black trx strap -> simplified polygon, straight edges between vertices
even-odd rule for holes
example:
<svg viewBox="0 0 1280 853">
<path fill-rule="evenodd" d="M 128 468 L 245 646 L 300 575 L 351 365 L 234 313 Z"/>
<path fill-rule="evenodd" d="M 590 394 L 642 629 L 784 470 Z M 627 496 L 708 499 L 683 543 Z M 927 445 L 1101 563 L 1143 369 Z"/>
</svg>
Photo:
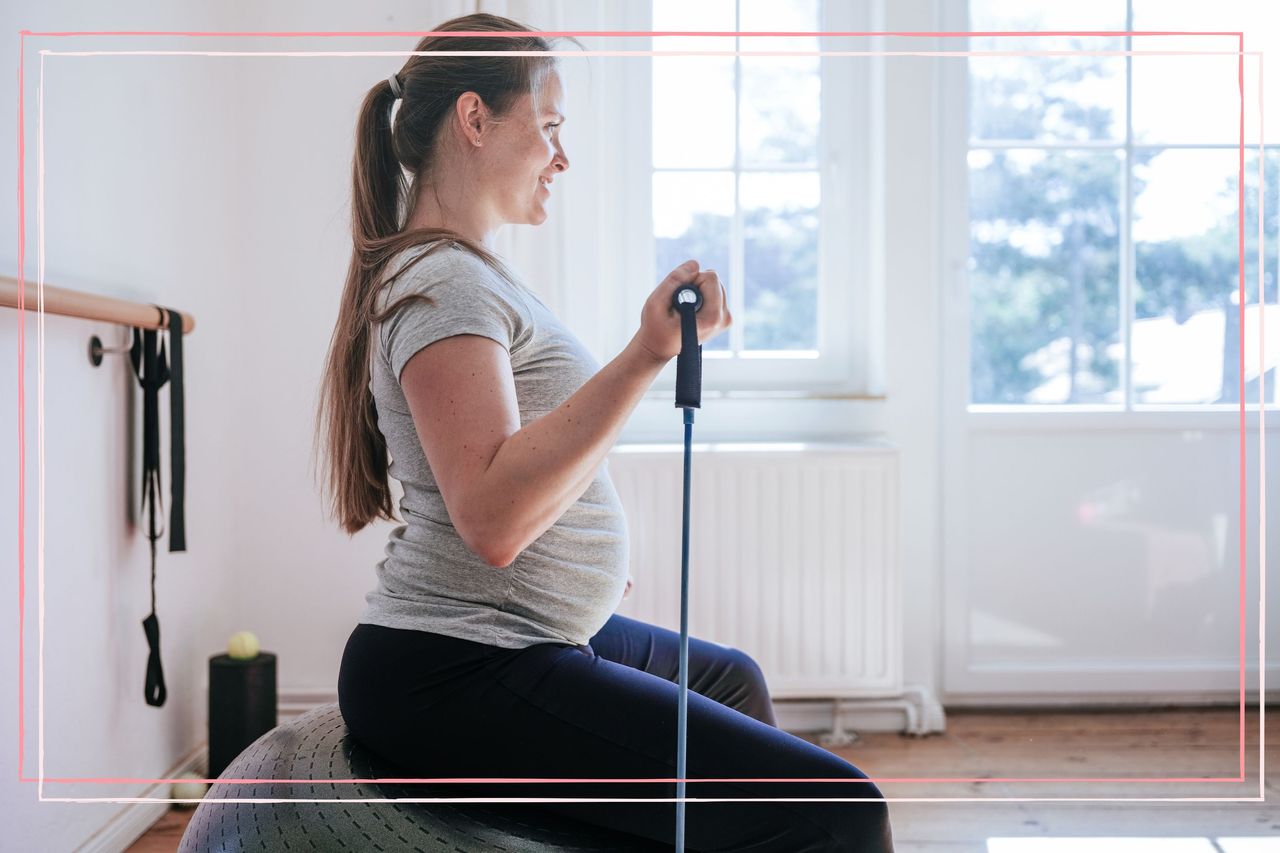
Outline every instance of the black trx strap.
<svg viewBox="0 0 1280 853">
<path fill-rule="evenodd" d="M 172 465 L 169 552 L 186 551 L 184 513 L 184 484 L 185 480 L 182 363 L 182 316 L 175 310 L 156 307 L 167 318 L 172 357 L 172 370 L 166 362 L 165 345 L 161 340 L 158 357 L 156 347 L 156 330 L 141 332 L 135 326 L 130 356 L 134 371 L 144 391 L 144 413 L 142 495 L 143 508 L 149 506 L 149 537 L 151 552 L 151 613 L 142 622 L 150 650 L 147 666 L 144 696 L 149 705 L 163 706 L 167 695 L 160 656 L 159 622 L 155 612 L 156 545 L 156 500 L 161 498 L 160 451 L 158 396 L 160 388 L 170 380 L 171 449 Z"/>
</svg>

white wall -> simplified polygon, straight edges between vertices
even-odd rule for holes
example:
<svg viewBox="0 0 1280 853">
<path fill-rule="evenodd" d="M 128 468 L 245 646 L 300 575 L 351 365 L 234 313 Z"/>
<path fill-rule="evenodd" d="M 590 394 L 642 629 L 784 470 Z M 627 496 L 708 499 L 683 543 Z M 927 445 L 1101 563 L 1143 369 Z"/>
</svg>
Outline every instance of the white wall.
<svg viewBox="0 0 1280 853">
<path fill-rule="evenodd" d="M 41 449 L 44 457 L 44 774 L 49 777 L 157 778 L 180 766 L 205 737 L 207 661 L 236 629 L 251 628 L 280 659 L 280 692 L 299 686 L 333 687 L 340 653 L 370 583 L 387 529 L 371 529 L 350 540 L 324 520 L 308 467 L 315 392 L 347 259 L 347 198 L 354 112 L 364 89 L 399 65 L 395 58 L 301 60 L 192 57 L 45 57 L 45 277 L 49 283 L 190 311 L 199 323 L 186 348 L 187 552 L 170 554 L 163 536 L 157 555 L 157 605 L 168 700 L 160 709 L 145 704 L 143 690 L 148 650 L 140 622 L 150 610 L 149 551 L 144 528 L 129 526 L 127 512 L 137 502 L 140 459 L 127 445 L 139 441 L 141 402 L 126 356 L 116 354 L 94 369 L 85 355 L 90 334 L 114 345 L 128 342 L 121 327 L 49 315 L 44 318 L 44 440 L 38 430 L 39 323 L 33 313 L 25 316 L 25 441 L 23 778 L 39 776 L 39 522 Z M 76 3 L 43 2 L 0 11 L 6 67 L 18 67 L 17 30 L 335 30 L 430 27 L 472 7 L 461 3 L 383 2 L 376 16 L 349 4 Z M 4 847 L 71 851 L 125 810 L 123 804 L 37 803 L 38 784 L 17 781 L 17 612 L 10 606 L 3 622 L 11 653 L 2 656 L 5 779 L 0 794 L 9 805 Z M 260 49 L 265 41 L 133 38 L 31 40 L 26 55 L 26 278 L 38 276 L 36 97 L 40 49 Z M 4 564 L 17 565 L 17 453 L 4 456 Z M 166 796 L 141 784 L 44 784 L 43 797 Z M 168 391 L 161 393 L 163 504 L 169 507 Z M 0 338 L 11 365 L 18 359 L 18 313 L 8 311 Z M 3 161 L 16 165 L 16 109 L 4 111 Z M 17 448 L 17 420 L 7 416 L 0 427 L 0 444 Z M 0 267 L 17 274 L 16 238 L 5 241 Z M 0 379 L 0 396 L 17 400 L 17 376 L 7 369 Z M 0 213 L 0 230 L 17 235 L 15 204 Z M 332 41 L 294 40 L 292 48 L 336 49 Z"/>
<path fill-rule="evenodd" d="M 150 612 L 149 545 L 141 527 L 130 525 L 141 461 L 129 442 L 138 440 L 129 412 L 141 406 L 125 356 L 111 355 L 99 369 L 88 363 L 87 342 L 95 332 L 110 346 L 127 342 L 121 327 L 48 315 L 44 322 L 44 438 L 40 438 L 37 403 L 40 364 L 39 323 L 34 314 L 25 315 L 25 437 L 23 688 L 22 777 L 30 781 L 43 769 L 48 777 L 157 777 L 170 769 L 202 739 L 204 662 L 239 618 L 235 495 L 242 486 L 233 459 L 243 445 L 237 426 L 249 410 L 228 330 L 238 324 L 240 299 L 231 288 L 243 260 L 222 249 L 242 242 L 247 232 L 230 211 L 244 152 L 233 141 L 242 114 L 229 81 L 206 72 L 210 61 L 145 61 L 139 58 L 45 58 L 45 272 L 50 283 L 135 300 L 160 302 L 197 313 L 200 325 L 188 358 L 189 553 L 169 555 L 161 539 L 157 563 L 157 595 L 168 700 L 161 709 L 145 705 L 143 691 L 148 650 L 140 621 Z M 4 797 L 10 817 L 5 843 L 15 849 L 70 850 L 125 807 L 117 804 L 36 803 L 37 784 L 18 780 L 17 612 L 7 607 L 3 663 Z M 108 6 L 63 2 L 6 6 L 0 14 L 12 99 L 18 61 L 17 30 L 218 29 L 211 5 L 174 6 L 129 2 Z M 34 281 L 38 271 L 36 114 L 40 56 L 32 49 L 26 54 L 26 277 Z M 7 415 L 0 430 L 4 447 L 3 546 L 9 596 L 17 593 L 17 422 Z M 44 797 L 134 796 L 144 785 L 45 784 Z M 16 109 L 5 110 L 3 150 L 9 198 L 16 196 Z M 16 205 L 8 204 L 0 216 L 0 227 L 8 235 L 0 262 L 7 275 L 17 275 Z M 20 314 L 5 310 L 2 337 L 6 363 L 16 364 Z M 0 396 L 17 400 L 17 371 L 6 369 L 0 382 Z M 44 566 L 44 637 L 38 632 L 38 568 Z M 39 505 L 44 504 L 45 550 L 40 554 Z M 57 48 L 87 47 L 88 39 L 66 38 Z"/>
</svg>

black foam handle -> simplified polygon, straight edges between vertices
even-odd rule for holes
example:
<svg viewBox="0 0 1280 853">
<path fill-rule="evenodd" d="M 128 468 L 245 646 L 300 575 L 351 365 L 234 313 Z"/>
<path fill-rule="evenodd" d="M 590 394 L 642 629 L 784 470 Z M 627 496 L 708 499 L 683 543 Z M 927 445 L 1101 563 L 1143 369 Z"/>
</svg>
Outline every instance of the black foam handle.
<svg viewBox="0 0 1280 853">
<path fill-rule="evenodd" d="M 685 408 L 700 408 L 701 390 L 701 353 L 702 347 L 697 338 L 696 313 L 704 303 L 700 289 L 690 284 L 677 289 L 673 297 L 673 305 L 681 314 L 682 347 L 677 359 L 676 388 L 675 406 Z"/>
</svg>

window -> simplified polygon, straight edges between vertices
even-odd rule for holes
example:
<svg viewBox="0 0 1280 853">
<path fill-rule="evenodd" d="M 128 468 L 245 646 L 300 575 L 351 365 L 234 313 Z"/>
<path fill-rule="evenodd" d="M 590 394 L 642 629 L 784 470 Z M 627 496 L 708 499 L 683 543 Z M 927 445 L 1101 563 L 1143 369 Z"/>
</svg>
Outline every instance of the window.
<svg viewBox="0 0 1280 853">
<path fill-rule="evenodd" d="M 1258 58 L 1245 57 L 1245 317 L 1240 322 L 1237 218 L 1239 111 L 1237 40 L 1235 36 L 1131 36 L 1127 37 L 970 37 L 970 50 L 1047 50 L 1230 51 L 1223 55 L 970 57 L 969 62 L 969 210 L 970 404 L 973 409 L 996 405 L 1084 405 L 1120 409 L 1240 407 L 1240 336 L 1244 334 L 1245 403 L 1259 402 L 1259 377 L 1265 370 L 1266 402 L 1276 401 L 1276 366 L 1280 361 L 1280 306 L 1277 302 L 1277 154 L 1266 152 L 1263 305 L 1258 304 Z M 1280 5 L 1234 0 L 1206 4 L 1192 0 L 1083 0 L 1068 4 L 1039 0 L 969 0 L 969 31 L 1103 30 L 1244 31 L 1246 50 L 1266 50 L 1280 27 Z M 1258 335 L 1264 325 L 1268 339 L 1265 366 L 1259 359 Z"/>
<path fill-rule="evenodd" d="M 704 388 L 710 391 L 874 392 L 880 379 L 867 366 L 871 327 L 882 322 L 869 316 L 867 258 L 866 179 L 868 57 L 724 56 L 654 56 L 651 68 L 651 195 L 655 283 L 689 257 L 717 272 L 726 289 L 734 326 L 703 345 Z M 865 4 L 814 0 L 717 0 L 653 0 L 651 30 L 780 32 L 865 29 Z M 866 39 L 803 37 L 724 37 L 654 36 L 652 50 L 773 51 L 865 48 Z"/>
</svg>

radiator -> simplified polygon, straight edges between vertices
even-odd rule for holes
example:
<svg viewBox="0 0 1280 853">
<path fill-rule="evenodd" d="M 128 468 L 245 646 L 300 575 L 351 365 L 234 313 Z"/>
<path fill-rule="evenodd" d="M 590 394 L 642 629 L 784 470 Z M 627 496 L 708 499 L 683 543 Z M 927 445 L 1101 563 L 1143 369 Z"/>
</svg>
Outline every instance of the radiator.
<svg viewBox="0 0 1280 853">
<path fill-rule="evenodd" d="M 903 694 L 901 588 L 897 557 L 898 450 L 889 444 L 694 444 L 692 450 L 689 565 L 689 636 L 743 649 L 762 666 L 774 699 L 887 697 Z M 630 537 L 630 567 L 636 584 L 617 612 L 679 632 L 683 487 L 683 445 L 617 445 L 608 457 L 608 470 L 626 511 Z"/>
</svg>

